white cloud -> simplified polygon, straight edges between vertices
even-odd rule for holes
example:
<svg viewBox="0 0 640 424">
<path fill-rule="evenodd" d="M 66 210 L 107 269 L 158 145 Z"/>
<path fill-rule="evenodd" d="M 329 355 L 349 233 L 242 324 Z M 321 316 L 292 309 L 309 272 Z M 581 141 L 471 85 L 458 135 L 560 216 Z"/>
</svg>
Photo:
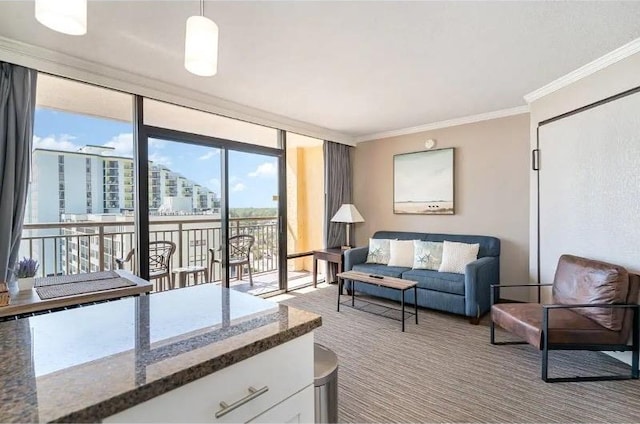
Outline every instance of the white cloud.
<svg viewBox="0 0 640 424">
<path fill-rule="evenodd" d="M 160 164 L 169 167 L 171 166 L 172 162 L 170 158 L 166 156 L 161 155 L 157 152 L 152 153 L 154 154 L 149 155 L 148 159 L 153 162 L 157 164 Z"/>
<path fill-rule="evenodd" d="M 218 155 L 219 154 L 219 150 L 212 150 L 203 155 L 198 158 L 200 160 L 208 160 Z"/>
<path fill-rule="evenodd" d="M 149 148 L 162 149 L 166 146 L 167 142 L 166 140 L 153 139 L 149 139 L 148 142 L 148 146 Z"/>
<path fill-rule="evenodd" d="M 248 174 L 251 177 L 269 176 L 273 176 L 277 174 L 277 169 L 274 163 L 270 162 L 266 162 L 258 166 L 256 170 Z"/>
<path fill-rule="evenodd" d="M 240 192 L 245 190 L 246 188 L 245 184 L 244 184 L 240 182 L 231 187 L 231 191 L 234 192 Z"/>
<path fill-rule="evenodd" d="M 113 148 L 114 150 L 109 154 L 120 156 L 133 157 L 133 133 L 122 133 L 115 136 L 110 140 L 105 143 L 104 142 L 104 146 Z"/>
<path fill-rule="evenodd" d="M 81 146 L 78 145 L 72 142 L 76 137 L 66 134 L 57 135 L 52 135 L 42 138 L 35 135 L 33 137 L 33 149 L 39 148 L 44 149 L 56 150 L 65 151 L 77 151 Z"/>
<path fill-rule="evenodd" d="M 134 146 L 132 133 L 122 133 L 115 136 L 110 140 L 103 144 L 103 146 L 114 148 L 114 150 L 108 154 L 127 157 L 133 157 L 133 150 Z M 153 149 L 163 149 L 166 145 L 166 140 L 148 139 L 148 147 L 150 151 Z"/>
</svg>

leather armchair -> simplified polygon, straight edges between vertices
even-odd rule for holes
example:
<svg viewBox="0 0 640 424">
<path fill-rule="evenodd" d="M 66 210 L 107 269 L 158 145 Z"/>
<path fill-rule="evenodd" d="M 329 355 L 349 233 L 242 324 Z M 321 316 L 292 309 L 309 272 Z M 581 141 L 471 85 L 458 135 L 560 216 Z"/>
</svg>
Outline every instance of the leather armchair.
<svg viewBox="0 0 640 424">
<path fill-rule="evenodd" d="M 541 379 L 546 382 L 639 379 L 639 357 L 640 305 L 636 304 L 640 287 L 640 276 L 628 272 L 625 268 L 607 263 L 564 254 L 559 260 L 553 284 L 527 285 L 492 285 L 491 327 L 490 338 L 492 344 L 520 344 L 527 343 L 541 350 Z M 632 351 L 631 376 L 596 376 L 561 378 L 548 378 L 548 350 Z M 552 304 L 547 305 L 532 303 L 494 303 L 499 298 L 495 293 L 499 287 L 528 287 L 532 286 L 552 286 Z M 525 341 L 519 342 L 495 342 L 495 324 Z M 631 335 L 632 344 L 627 344 Z"/>
</svg>

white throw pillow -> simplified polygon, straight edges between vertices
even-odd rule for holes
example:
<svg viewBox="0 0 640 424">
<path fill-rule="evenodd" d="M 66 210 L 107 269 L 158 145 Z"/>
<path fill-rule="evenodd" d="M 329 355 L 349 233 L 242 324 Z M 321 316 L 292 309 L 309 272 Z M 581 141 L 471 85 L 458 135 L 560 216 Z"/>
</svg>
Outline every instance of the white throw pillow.
<svg viewBox="0 0 640 424">
<path fill-rule="evenodd" d="M 442 261 L 443 249 L 443 242 L 435 242 L 414 240 L 414 252 L 413 269 L 425 269 L 438 271 Z"/>
<path fill-rule="evenodd" d="M 476 260 L 479 249 L 479 244 L 472 244 L 444 241 L 443 249 L 442 262 L 439 269 L 439 272 L 446 272 L 464 274 L 466 265 Z"/>
<path fill-rule="evenodd" d="M 388 266 L 406 267 L 410 268 L 413 266 L 414 250 L 414 245 L 413 240 L 390 240 L 390 255 L 389 259 Z"/>
<path fill-rule="evenodd" d="M 369 248 L 366 263 L 370 263 L 387 265 L 389 261 L 390 253 L 390 239 L 376 239 L 370 238 L 369 243 Z"/>
</svg>

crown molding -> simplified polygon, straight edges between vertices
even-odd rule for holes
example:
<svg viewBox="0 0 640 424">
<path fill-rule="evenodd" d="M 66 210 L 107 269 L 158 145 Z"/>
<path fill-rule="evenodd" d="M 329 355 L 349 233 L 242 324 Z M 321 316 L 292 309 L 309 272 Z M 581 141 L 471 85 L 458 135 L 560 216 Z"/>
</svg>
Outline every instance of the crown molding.
<svg viewBox="0 0 640 424">
<path fill-rule="evenodd" d="M 524 96 L 525 102 L 530 103 L 565 87 L 597 72 L 628 57 L 640 52 L 640 37 L 630 42 L 579 68 Z"/>
<path fill-rule="evenodd" d="M 529 109 L 528 105 L 499 110 L 491 112 L 473 115 L 436 122 L 428 124 L 395 130 L 382 132 L 356 137 L 355 142 L 357 143 L 393 137 L 423 132 L 438 129 L 496 119 L 516 115 L 528 113 Z"/>
<path fill-rule="evenodd" d="M 125 92 L 197 109 L 253 123 L 285 130 L 308 136 L 350 145 L 356 145 L 352 136 L 269 112 L 233 102 L 190 89 L 101 64 L 74 56 L 56 52 L 48 49 L 0 36 L 0 60 L 35 69 L 39 71 L 73 79 Z"/>
</svg>

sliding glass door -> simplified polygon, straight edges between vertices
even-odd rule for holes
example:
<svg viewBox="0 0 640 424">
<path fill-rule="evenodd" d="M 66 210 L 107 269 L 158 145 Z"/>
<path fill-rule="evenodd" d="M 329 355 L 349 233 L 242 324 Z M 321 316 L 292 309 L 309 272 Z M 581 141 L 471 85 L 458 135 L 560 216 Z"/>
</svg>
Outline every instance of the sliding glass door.
<svg viewBox="0 0 640 424">
<path fill-rule="evenodd" d="M 280 289 L 279 260 L 279 227 L 280 217 L 278 205 L 279 193 L 278 156 L 236 151 L 228 151 L 228 180 L 229 244 L 228 242 L 230 287 L 234 289 L 253 294 L 266 294 Z"/>
<path fill-rule="evenodd" d="M 221 180 L 221 149 L 207 146 L 156 138 L 149 138 L 148 147 L 149 249 L 150 280 L 154 283 L 154 290 L 159 291 L 182 287 L 212 281 L 221 281 L 222 277 L 219 265 L 222 240 L 222 220 L 220 208 Z"/>
<path fill-rule="evenodd" d="M 280 225 L 279 201 L 281 188 L 279 175 L 280 153 L 274 150 L 272 154 L 268 154 L 270 149 L 261 148 L 256 152 L 253 147 L 215 138 L 152 127 L 145 135 L 147 151 L 148 237 L 149 279 L 153 282 L 155 291 L 169 290 L 204 283 L 215 283 L 258 296 L 282 289 L 279 272 L 280 246 Z M 135 269 L 135 256 L 131 256 L 131 267 Z"/>
</svg>

